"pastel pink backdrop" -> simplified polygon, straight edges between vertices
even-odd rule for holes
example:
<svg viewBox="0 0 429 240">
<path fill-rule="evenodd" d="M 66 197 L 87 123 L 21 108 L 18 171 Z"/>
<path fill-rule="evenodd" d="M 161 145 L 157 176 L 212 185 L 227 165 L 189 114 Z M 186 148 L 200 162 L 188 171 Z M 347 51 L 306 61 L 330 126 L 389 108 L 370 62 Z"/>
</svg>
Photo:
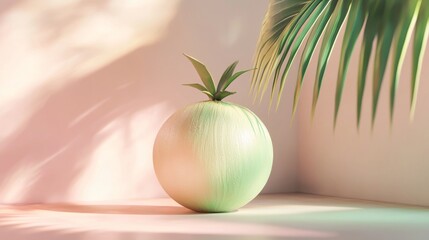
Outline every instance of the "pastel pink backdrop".
<svg viewBox="0 0 429 240">
<path fill-rule="evenodd" d="M 92 1 L 21 0 L 0 2 L 0 125 L 0 203 L 96 201 L 159 197 L 166 196 L 157 181 L 152 168 L 152 144 L 158 130 L 164 120 L 177 109 L 187 104 L 204 99 L 200 94 L 179 84 L 196 81 L 197 77 L 191 66 L 181 54 L 185 52 L 205 61 L 215 76 L 219 76 L 228 63 L 238 59 L 240 68 L 249 68 L 267 2 L 254 0 L 221 1 L 171 0 L 118 1 Z M 312 63 L 304 88 L 298 116 L 291 129 L 289 122 L 293 81 L 289 82 L 279 112 L 267 113 L 266 102 L 256 106 L 248 95 L 249 75 L 231 87 L 240 91 L 231 100 L 250 108 L 258 114 L 266 124 L 273 138 L 275 153 L 273 172 L 264 193 L 299 191 L 318 194 L 424 205 L 429 205 L 429 192 L 425 190 L 429 181 L 429 131 L 426 104 L 429 100 L 427 77 L 429 60 L 426 54 L 419 97 L 414 122 L 408 122 L 409 99 L 410 53 L 406 56 L 392 128 L 388 127 L 388 77 L 385 81 L 374 132 L 370 131 L 370 83 L 365 96 L 362 124 L 359 134 L 356 129 L 355 114 L 355 83 L 357 67 L 357 50 L 352 61 L 336 132 L 332 129 L 333 98 L 340 48 L 336 46 L 326 76 L 314 122 L 310 123 L 311 88 L 316 64 Z M 296 75 L 296 65 L 291 71 L 291 81 Z"/>
<path fill-rule="evenodd" d="M 189 62 L 182 55 L 183 51 L 206 62 L 214 76 L 219 76 L 227 65 L 236 60 L 240 60 L 239 69 L 250 68 L 258 34 L 267 3 L 263 1 L 212 1 L 146 0 L 142 1 L 98 0 L 91 1 L 21 0 L 0 3 L 0 116 L 0 203 L 59 202 L 97 201 L 166 196 L 156 180 L 152 165 L 152 145 L 157 132 L 164 120 L 177 109 L 187 104 L 206 99 L 203 95 L 179 84 L 198 81 L 197 76 Z M 254 105 L 252 99 L 248 94 L 250 74 L 231 86 L 240 93 L 229 99 L 250 108 L 263 119 L 272 134 L 275 150 L 275 161 L 272 174 L 264 192 L 287 192 L 296 190 L 296 130 L 288 125 L 289 114 L 287 110 L 268 115 L 266 104 Z"/>
</svg>

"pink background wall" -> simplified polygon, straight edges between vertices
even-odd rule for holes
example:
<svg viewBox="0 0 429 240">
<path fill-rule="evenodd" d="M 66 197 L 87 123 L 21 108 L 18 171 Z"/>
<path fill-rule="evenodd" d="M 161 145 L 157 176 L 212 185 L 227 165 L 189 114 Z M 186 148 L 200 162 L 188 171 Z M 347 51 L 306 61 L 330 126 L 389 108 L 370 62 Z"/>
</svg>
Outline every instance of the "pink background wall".
<svg viewBox="0 0 429 240">
<path fill-rule="evenodd" d="M 267 3 L 263 1 L 254 0 L 226 1 L 168 0 L 122 1 L 118 0 L 94 1 L 21 0 L 0 2 L 0 121 L 0 203 L 50 202 L 67 201 L 94 201 L 165 196 L 154 175 L 152 167 L 152 145 L 157 132 L 163 121 L 177 109 L 187 104 L 206 99 L 203 95 L 179 84 L 199 81 L 191 65 L 182 55 L 183 51 L 198 58 L 209 66 L 213 75 L 219 76 L 227 65 L 238 59 L 240 69 L 250 68 L 258 34 Z M 231 87 L 240 92 L 229 100 L 251 108 L 263 119 L 272 134 L 275 150 L 275 160 L 272 176 L 263 192 L 287 192 L 296 190 L 296 128 L 289 128 L 289 111 L 268 114 L 265 103 L 254 106 L 248 93 L 250 75 L 246 75 Z"/>
<path fill-rule="evenodd" d="M 0 125 L 0 203 L 76 201 L 92 201 L 165 196 L 154 175 L 152 167 L 152 144 L 158 130 L 164 120 L 177 109 L 188 104 L 205 99 L 200 93 L 179 84 L 197 81 L 197 76 L 189 62 L 182 56 L 183 52 L 193 55 L 207 64 L 214 76 L 219 76 L 227 65 L 236 59 L 240 60 L 239 69 L 249 68 L 267 2 L 255 0 L 220 1 L 176 0 L 151 0 L 123 2 L 119 0 L 97 1 L 18 0 L 0 2 Z M 427 67 L 423 68 L 421 89 L 414 122 L 408 122 L 410 55 L 406 60 L 392 130 L 388 125 L 388 78 L 385 81 L 374 132 L 370 131 L 370 94 L 371 83 L 367 85 L 361 130 L 357 133 L 355 110 L 356 101 L 355 84 L 357 68 L 357 50 L 352 61 L 336 132 L 332 127 L 334 93 L 339 51 L 339 46 L 334 51 L 322 91 L 314 123 L 309 121 L 313 77 L 316 64 L 312 63 L 301 101 L 298 118 L 291 129 L 289 125 L 292 87 L 288 87 L 279 112 L 268 114 L 265 103 L 254 105 L 248 93 L 250 74 L 231 86 L 240 92 L 229 100 L 251 108 L 263 119 L 272 135 L 275 151 L 273 172 L 264 192 L 280 192 L 301 191 L 311 193 L 425 205 L 429 205 L 429 192 L 425 190 L 429 181 L 429 129 L 427 125 L 429 118 L 425 105 L 429 100 L 429 83 L 425 82 L 429 73 Z M 297 71 L 295 66 L 290 73 L 292 81 Z M 429 63 L 426 55 L 425 66 Z"/>
</svg>

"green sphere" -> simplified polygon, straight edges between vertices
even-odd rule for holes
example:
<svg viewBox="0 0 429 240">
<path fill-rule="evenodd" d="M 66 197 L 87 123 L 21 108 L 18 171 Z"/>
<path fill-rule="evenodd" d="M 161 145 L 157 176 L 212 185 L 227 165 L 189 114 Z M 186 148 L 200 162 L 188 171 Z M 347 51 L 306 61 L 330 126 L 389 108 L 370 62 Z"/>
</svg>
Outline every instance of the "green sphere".
<svg viewBox="0 0 429 240">
<path fill-rule="evenodd" d="M 246 108 L 230 103 L 218 101 L 204 101 L 186 107 L 173 114 L 162 126 L 156 138 L 154 146 L 154 164 L 155 172 L 160 183 L 169 196 L 183 206 L 198 212 L 226 212 L 235 210 L 245 205 L 258 195 L 268 180 L 272 168 L 273 154 L 272 142 L 268 131 L 260 119 L 252 112 Z"/>
</svg>

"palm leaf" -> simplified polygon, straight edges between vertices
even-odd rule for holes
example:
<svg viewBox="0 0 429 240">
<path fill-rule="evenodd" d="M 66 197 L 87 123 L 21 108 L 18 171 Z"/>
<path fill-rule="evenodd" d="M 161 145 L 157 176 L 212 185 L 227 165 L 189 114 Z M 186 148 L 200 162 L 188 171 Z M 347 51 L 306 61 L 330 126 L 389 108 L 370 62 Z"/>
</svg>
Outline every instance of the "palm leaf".
<svg viewBox="0 0 429 240">
<path fill-rule="evenodd" d="M 301 58 L 301 63 L 300 61 L 297 81 L 295 89 L 293 106 L 292 115 L 292 119 L 294 118 L 296 111 L 305 75 L 309 65 L 311 59 L 313 55 L 318 42 L 322 34 L 325 29 L 325 26 L 328 22 L 331 16 L 331 15 L 335 8 L 335 3 L 328 1 L 329 6 L 321 15 L 320 19 L 317 20 L 313 27 L 312 31 L 309 36 Z"/>
<path fill-rule="evenodd" d="M 358 70 L 357 93 L 357 125 L 359 128 L 361 119 L 362 105 L 364 91 L 366 84 L 366 80 L 369 61 L 372 51 L 374 38 L 375 39 L 379 22 L 377 13 L 380 6 L 379 2 L 372 2 L 368 3 L 365 3 L 368 9 L 371 9 L 366 13 L 367 17 L 365 28 L 360 55 L 360 58 Z"/>
<path fill-rule="evenodd" d="M 311 2 L 305 10 L 303 8 L 302 14 L 300 18 L 295 18 L 298 20 L 295 26 L 294 25 L 294 30 L 289 37 L 285 51 L 288 52 L 291 47 L 292 47 L 288 61 L 283 71 L 282 76 L 280 79 L 276 108 L 277 109 L 279 105 L 281 97 L 281 93 L 283 92 L 286 78 L 288 74 L 292 63 L 305 37 L 313 26 L 315 22 L 315 20 L 319 17 L 321 12 L 326 8 L 327 2 L 323 2 L 320 0 Z M 287 55 L 283 54 L 281 58 L 279 63 L 276 68 L 276 73 L 273 79 L 278 79 L 281 68 Z M 275 82 L 273 82 L 273 87 L 271 96 L 270 101 L 270 106 L 273 99 L 273 95 L 275 86 Z M 298 31 L 302 31 L 298 37 L 297 36 Z M 292 41 L 295 40 L 293 47 L 292 46 Z M 309 23 L 305 24 L 307 20 Z"/>
<path fill-rule="evenodd" d="M 423 59 L 423 54 L 425 50 L 427 44 L 429 33 L 429 1 L 425 0 L 422 3 L 417 20 L 414 37 L 413 60 L 412 74 L 411 85 L 411 99 L 410 116 L 413 120 L 416 104 L 417 95 L 420 79 L 420 75 Z"/>
<path fill-rule="evenodd" d="M 374 125 L 379 98 L 386 68 L 389 56 L 394 33 L 394 25 L 398 17 L 393 14 L 384 14 L 378 27 L 377 32 L 377 43 L 374 62 L 373 82 L 372 87 L 372 126 Z M 385 9 L 391 12 L 398 11 L 397 6 L 394 1 L 386 1 L 384 7 L 379 9 Z"/>
<path fill-rule="evenodd" d="M 269 58 L 263 59 L 266 60 L 261 72 L 260 76 L 258 80 L 257 92 L 262 92 L 260 99 L 261 101 L 266 90 L 268 86 L 269 81 L 262 81 L 262 79 L 271 77 L 273 73 L 277 66 L 281 66 L 280 59 L 276 57 L 273 53 Z M 286 46 L 286 50 L 283 52 L 287 52 L 289 50 L 291 42 L 289 39 L 294 38 L 296 35 L 293 30 L 295 29 L 298 19 L 300 19 L 301 14 L 300 14 L 292 19 L 294 20 L 290 22 L 288 28 L 284 31 L 285 33 L 283 37 L 278 39 L 278 41 L 272 44 L 272 47 L 278 47 L 278 52 L 282 52 Z M 305 11 L 310 4 L 298 4 L 294 9 L 302 10 L 301 13 L 305 12 Z M 277 77 L 274 77 L 275 81 L 273 83 L 272 88 L 276 86 L 276 82 Z M 278 75 L 278 71 L 276 70 L 275 75 Z M 272 89 L 272 91 L 273 93 L 274 89 Z M 307 2 L 311 3 L 310 1 Z"/>
<path fill-rule="evenodd" d="M 400 73 L 406 51 L 409 43 L 413 42 L 413 56 L 411 90 L 411 116 L 414 112 L 424 51 L 429 33 L 429 0 L 379 0 L 375 1 L 357 0 L 270 0 L 269 6 L 260 35 L 255 56 L 255 67 L 259 70 L 254 72 L 251 87 L 253 93 L 257 96 L 263 97 L 267 84 L 272 81 L 270 100 L 270 106 L 273 100 L 274 92 L 277 91 L 277 107 L 280 100 L 290 68 L 298 51 L 301 47 L 304 38 L 308 38 L 300 60 L 297 80 L 295 87 L 292 116 L 295 114 L 305 75 L 320 38 L 324 34 L 319 54 L 315 81 L 313 91 L 312 115 L 315 109 L 325 76 L 326 69 L 342 25 L 347 22 L 342 44 L 335 97 L 334 125 L 338 116 L 342 97 L 343 89 L 347 79 L 347 71 L 353 50 L 360 32 L 363 30 L 363 40 L 360 46 L 361 50 L 357 80 L 357 121 L 359 127 L 361 116 L 362 104 L 369 61 L 373 51 L 372 46 L 376 41 L 373 78 L 372 83 L 373 87 L 372 98 L 372 122 L 374 123 L 382 85 L 388 60 L 392 51 L 392 65 L 393 69 L 390 88 L 390 112 L 393 117 L 395 98 L 398 87 Z M 411 41 L 411 33 L 415 27 L 414 39 Z"/>
<path fill-rule="evenodd" d="M 265 82 L 261 80 L 268 79 L 266 71 L 269 64 L 273 65 L 273 56 L 276 56 L 280 45 L 280 41 L 289 31 L 285 30 L 290 28 L 289 23 L 295 16 L 310 0 L 280 0 L 278 1 L 271 1 L 263 23 L 262 30 L 257 44 L 258 48 L 256 57 L 255 58 L 255 63 L 258 67 L 253 76 L 251 86 L 251 91 L 261 92 L 261 85 Z"/>
<path fill-rule="evenodd" d="M 394 38 L 393 62 L 392 67 L 393 73 L 392 73 L 390 93 L 390 119 L 392 122 L 393 118 L 394 108 L 396 92 L 398 87 L 399 81 L 399 77 L 402 69 L 402 65 L 405 56 L 406 50 L 410 40 L 412 31 L 414 27 L 417 17 L 418 12 L 422 1 L 413 1 L 406 6 L 407 7 L 400 10 L 404 12 L 399 16 L 402 17 L 398 20 L 400 21 L 399 26 L 396 30 Z"/>
<path fill-rule="evenodd" d="M 313 94 L 312 117 L 314 114 L 319 95 L 327 65 L 329 59 L 340 29 L 349 11 L 350 7 L 350 0 L 340 0 L 335 9 L 327 26 L 322 43 L 321 47 L 321 51 L 319 55 L 318 66 L 317 65 L 316 80 L 314 86 Z"/>
<path fill-rule="evenodd" d="M 296 16 L 290 22 L 288 27 L 282 37 L 278 47 L 278 53 L 283 52 L 288 53 L 292 43 L 298 32 L 309 16 L 311 14 L 321 1 L 322 0 L 315 0 L 313 1 L 308 1 Z M 274 66 L 275 70 L 275 78 L 277 77 L 280 71 L 282 65 L 287 55 L 282 53 L 281 58 L 277 58 Z"/>
<path fill-rule="evenodd" d="M 343 41 L 341 53 L 339 70 L 338 74 L 336 90 L 335 106 L 334 119 L 334 127 L 335 127 L 338 115 L 338 111 L 340 106 L 342 94 L 346 77 L 347 71 L 352 53 L 359 34 L 363 26 L 365 18 L 365 15 L 362 1 L 353 1 L 351 7 L 351 11 L 348 19 Z"/>
</svg>

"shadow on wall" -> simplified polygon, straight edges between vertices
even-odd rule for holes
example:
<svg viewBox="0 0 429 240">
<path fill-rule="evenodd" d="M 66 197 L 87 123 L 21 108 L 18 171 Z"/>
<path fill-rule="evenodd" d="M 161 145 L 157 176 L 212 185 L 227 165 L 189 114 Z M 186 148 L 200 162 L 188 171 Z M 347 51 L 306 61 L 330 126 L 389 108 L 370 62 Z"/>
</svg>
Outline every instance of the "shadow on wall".
<svg viewBox="0 0 429 240">
<path fill-rule="evenodd" d="M 157 117 L 164 108 L 160 103 L 165 97 L 163 93 L 152 94 L 150 89 L 144 86 L 150 83 L 151 87 L 159 90 L 161 82 L 154 81 L 147 75 L 143 77 L 137 74 L 121 75 L 125 72 L 145 73 L 148 69 L 135 69 L 140 66 L 129 66 L 130 61 L 146 66 L 140 57 L 141 49 L 130 55 L 95 73 L 76 81 L 51 94 L 42 106 L 11 136 L 4 140 L 0 151 L 1 187 L 2 201 L 55 201 L 63 198 L 95 200 L 99 198 L 121 196 L 131 189 L 116 189 L 126 181 L 136 184 L 130 177 L 140 177 L 143 183 L 148 176 L 141 176 L 142 164 L 141 153 L 131 151 L 124 155 L 127 149 L 136 150 L 136 144 L 148 144 L 145 137 L 151 138 L 159 124 Z M 119 152 L 118 143 L 124 150 Z M 151 148 L 145 148 L 144 151 L 151 151 Z M 148 131 L 151 136 L 144 136 Z M 77 196 L 68 196 L 73 193 Z"/>
<path fill-rule="evenodd" d="M 10 48 L 15 39 L 22 41 L 14 44 L 18 52 L 11 52 L 11 61 L 22 59 L 20 64 L 13 68 L 6 57 L 0 57 L 0 76 L 16 80 L 1 84 L 0 102 L 2 122 L 13 127 L 2 132 L 0 140 L 0 203 L 67 201 L 79 200 L 84 201 L 144 196 L 137 188 L 150 195 L 163 194 L 152 173 L 151 162 L 144 159 L 151 159 L 153 139 L 161 123 L 171 111 L 172 106 L 164 102 L 168 93 L 159 91 L 164 83 L 156 80 L 158 69 L 152 67 L 153 56 L 145 52 L 145 46 L 160 38 L 162 32 L 153 26 L 167 28 L 169 20 L 161 19 L 149 26 L 146 16 L 140 18 L 135 16 L 136 10 L 124 8 L 120 13 L 109 11 L 116 8 L 121 1 L 66 1 L 74 4 L 74 10 L 53 14 L 49 20 L 44 15 L 53 10 L 58 11 L 71 6 L 53 1 L 36 1 L 18 1 L 14 7 L 9 5 L 0 24 L 0 31 L 10 33 L 9 40 L 0 41 L 0 49 Z M 137 10 L 152 11 L 166 4 L 149 0 L 136 3 Z M 35 31 L 35 45 L 25 45 L 30 31 Z M 75 12 L 80 12 L 85 16 L 99 15 L 101 19 L 77 18 Z M 124 40 L 116 35 L 124 35 L 123 25 L 134 24 L 134 30 L 130 25 Z M 100 35 L 100 27 L 111 35 L 110 40 Z M 13 23 L 26 27 L 26 30 L 10 28 Z M 90 34 L 90 30 L 98 31 L 92 36 L 79 35 L 83 33 Z M 40 74 L 35 74 L 32 64 L 36 65 Z M 30 5 L 39 2 L 32 11 Z M 23 54 L 27 48 L 31 50 L 28 55 Z M 15 117 L 17 124 L 12 123 Z"/>
<path fill-rule="evenodd" d="M 93 201 L 161 196 L 165 196 L 154 175 L 152 165 L 152 146 L 157 132 L 163 122 L 177 107 L 203 99 L 197 94 L 183 97 L 183 91 L 176 91 L 181 83 L 192 81 L 188 75 L 194 70 L 181 56 L 182 51 L 192 50 L 195 55 L 251 58 L 254 43 L 250 41 L 240 41 L 250 37 L 239 31 L 250 18 L 259 23 L 252 12 L 246 11 L 236 13 L 241 4 L 223 2 L 202 3 L 196 0 L 177 3 L 156 0 L 130 1 L 128 5 L 119 0 L 101 1 L 90 1 L 22 0 L 10 4 L 1 12 L 0 33 L 5 38 L 0 38 L 0 52 L 5 53 L 0 56 L 0 79 L 14 79 L 9 82 L 0 82 L 0 124 L 4 127 L 0 133 L 0 203 L 59 202 Z M 223 8 L 231 17 L 220 18 L 213 26 L 213 20 Z M 202 5 L 214 16 L 202 17 L 205 11 L 196 11 Z M 194 39 L 202 30 L 210 34 L 198 37 L 200 44 Z M 249 56 L 239 56 L 244 52 L 242 47 L 250 49 Z M 223 70 L 225 64 L 207 62 Z M 227 48 L 224 55 L 218 54 L 217 49 Z M 63 17 L 60 9 L 75 9 L 71 11 L 65 10 Z M 32 11 L 33 6 L 43 8 Z M 219 40 L 212 36 L 223 36 Z M 244 81 L 242 87 L 249 85 Z M 258 30 L 254 29 L 255 38 Z"/>
</svg>

